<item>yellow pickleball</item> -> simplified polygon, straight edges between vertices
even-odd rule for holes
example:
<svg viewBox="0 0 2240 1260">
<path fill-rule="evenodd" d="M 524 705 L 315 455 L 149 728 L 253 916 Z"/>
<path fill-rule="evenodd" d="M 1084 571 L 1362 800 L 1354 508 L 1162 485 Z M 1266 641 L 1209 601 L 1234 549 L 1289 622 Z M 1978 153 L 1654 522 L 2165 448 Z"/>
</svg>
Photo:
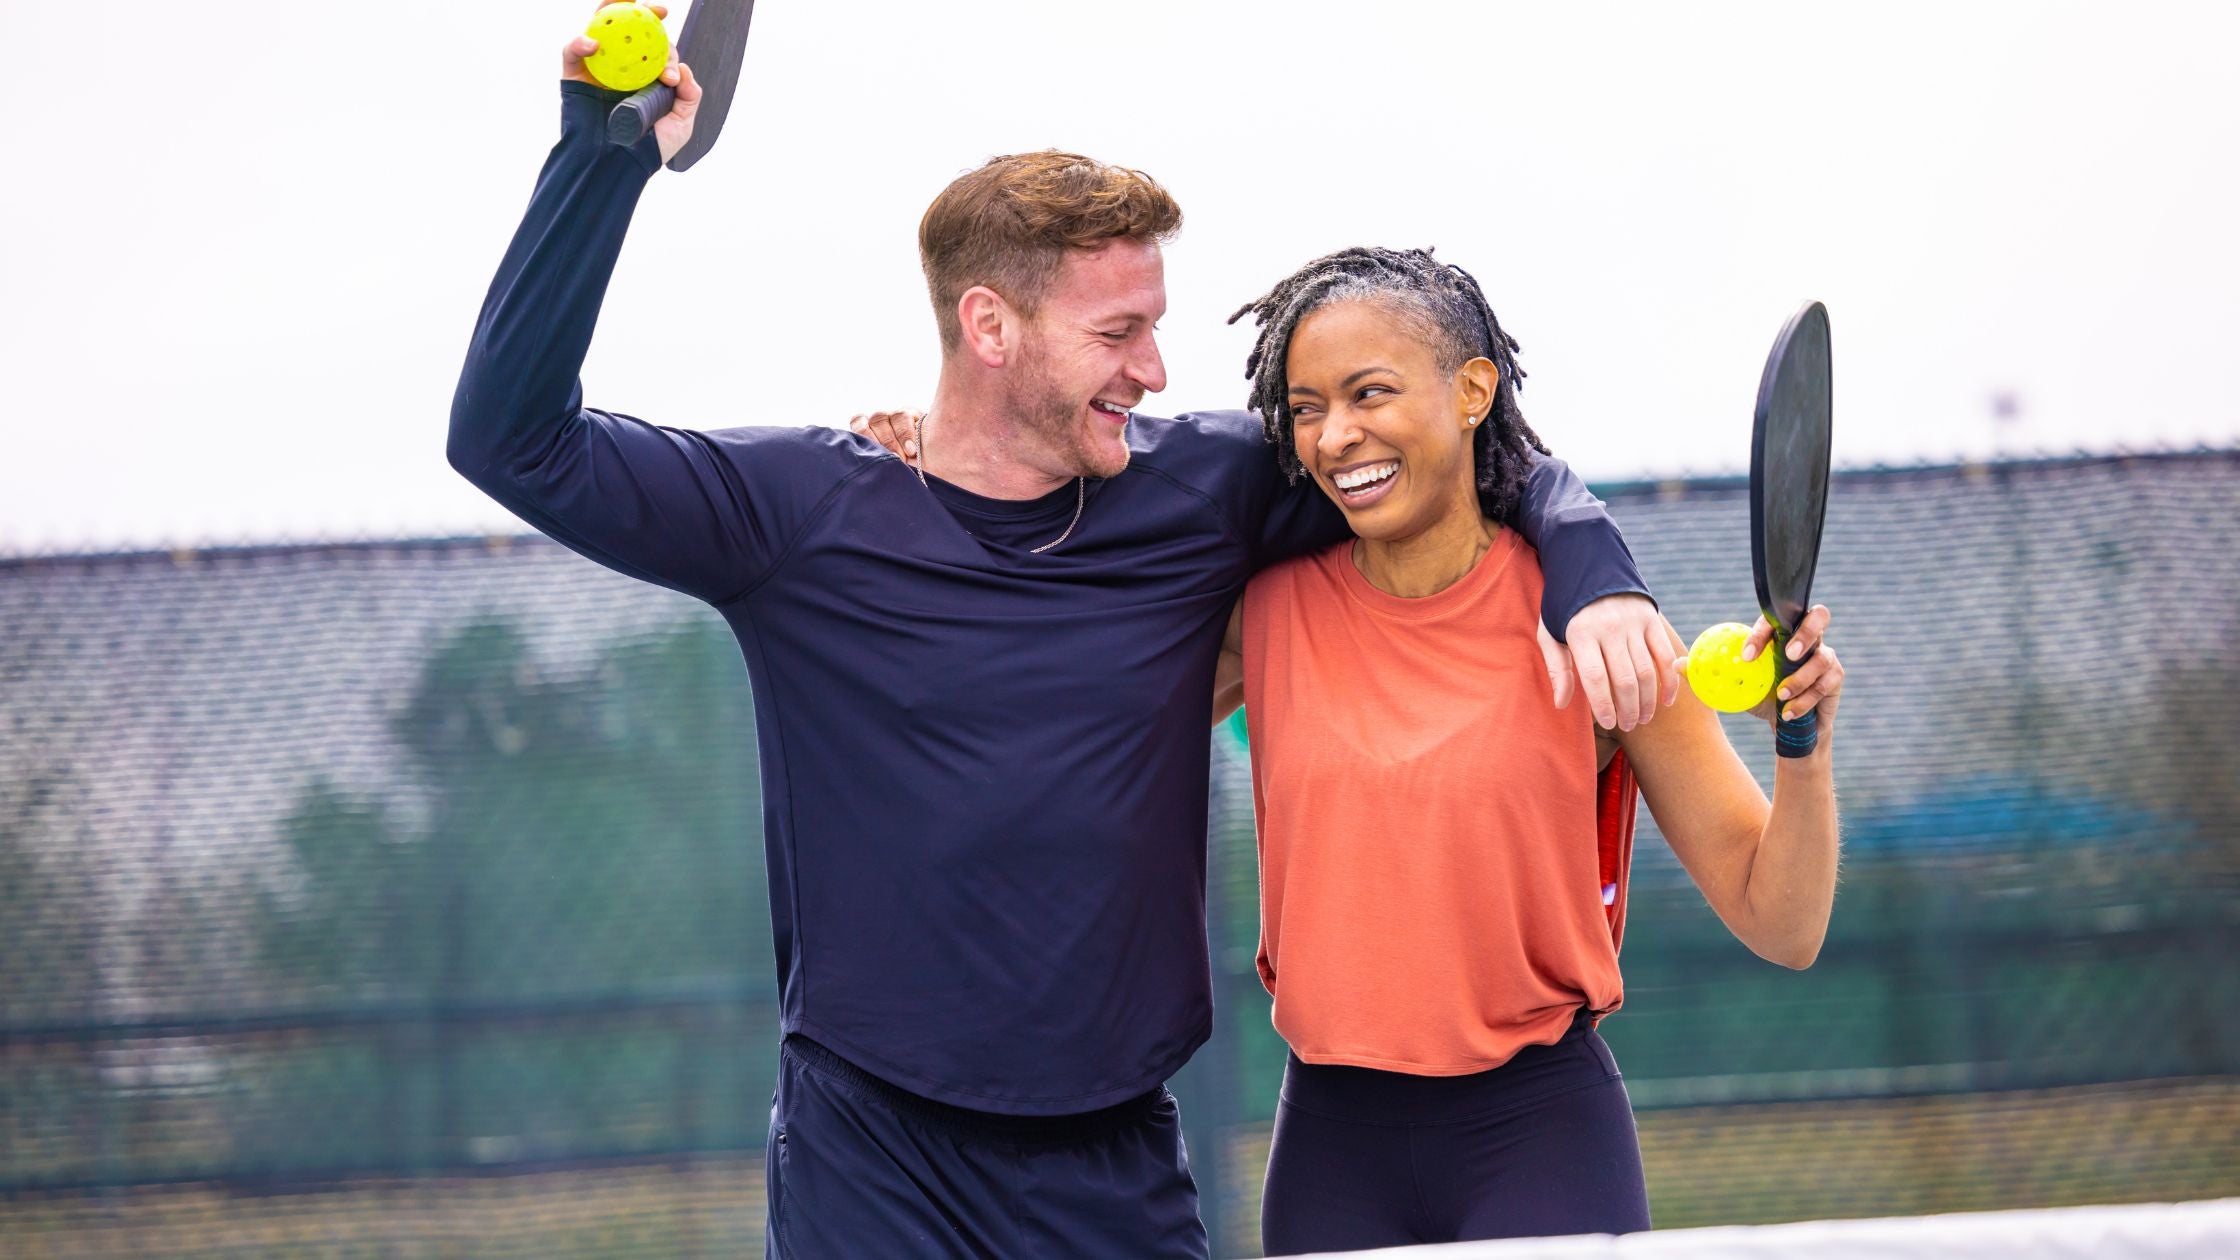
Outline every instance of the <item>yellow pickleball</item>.
<svg viewBox="0 0 2240 1260">
<path fill-rule="evenodd" d="M 668 34 L 659 17 L 648 6 L 637 3 L 610 4 L 599 9 L 584 33 L 598 42 L 598 49 L 583 60 L 586 71 L 601 85 L 614 90 L 634 92 L 654 82 L 666 67 L 670 46 Z"/>
<path fill-rule="evenodd" d="M 1776 682 L 1776 665 L 1771 645 L 1753 660 L 1745 661 L 1740 657 L 1751 627 L 1730 621 L 1708 627 L 1696 638 L 1688 653 L 1687 676 L 1691 689 L 1706 705 L 1721 712 L 1734 713 L 1747 712 L 1768 697 Z"/>
</svg>

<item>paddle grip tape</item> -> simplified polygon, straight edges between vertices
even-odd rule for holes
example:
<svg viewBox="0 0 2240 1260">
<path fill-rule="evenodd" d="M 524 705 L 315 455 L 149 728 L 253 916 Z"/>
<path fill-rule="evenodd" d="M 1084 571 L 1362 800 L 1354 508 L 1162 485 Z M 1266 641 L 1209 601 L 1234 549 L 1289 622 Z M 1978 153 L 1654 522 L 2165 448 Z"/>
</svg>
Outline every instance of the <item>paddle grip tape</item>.
<svg viewBox="0 0 2240 1260">
<path fill-rule="evenodd" d="M 608 138 L 611 143 L 626 147 L 635 144 L 650 131 L 654 123 L 668 114 L 675 101 L 675 90 L 668 85 L 658 81 L 636 92 L 616 105 L 609 115 Z"/>
<path fill-rule="evenodd" d="M 1818 745 L 1818 707 L 1796 718 L 1779 720 L 1776 726 L 1776 751 L 1781 758 L 1800 758 L 1810 755 Z M 1778 636 L 1772 647 L 1776 653 L 1777 679 L 1776 687 L 1812 659 L 1815 652 L 1808 652 L 1802 659 L 1791 662 L 1786 653 L 1786 636 Z"/>
</svg>

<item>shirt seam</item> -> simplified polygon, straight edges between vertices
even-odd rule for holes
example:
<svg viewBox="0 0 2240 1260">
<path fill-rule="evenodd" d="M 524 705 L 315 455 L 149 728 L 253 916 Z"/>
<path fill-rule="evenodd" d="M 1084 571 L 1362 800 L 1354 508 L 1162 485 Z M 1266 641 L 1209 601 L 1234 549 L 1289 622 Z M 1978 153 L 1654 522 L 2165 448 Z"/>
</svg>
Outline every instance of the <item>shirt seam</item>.
<svg viewBox="0 0 2240 1260">
<path fill-rule="evenodd" d="M 901 1088 L 939 1102 L 947 1100 L 927 1090 L 916 1073 L 902 1074 L 887 1066 L 887 1057 L 859 1047 L 851 1040 L 836 1036 L 808 1014 L 804 1002 L 801 1031 L 815 1041 L 831 1046 L 843 1047 L 849 1052 L 842 1056 L 867 1071 L 866 1061 L 882 1069 L 873 1074 Z M 1065 1095 L 1042 1095 L 1022 1096 L 994 1093 L 930 1081 L 932 1088 L 958 1095 L 1011 1104 L 1060 1104 L 1119 1092 L 1122 1098 L 1143 1093 L 1160 1084 L 1174 1069 L 1152 1072 L 1139 1083 L 1111 1086 Z M 1184 1063 L 1211 1038 L 1210 1020 L 1198 1027 L 1180 1058 Z"/>
<path fill-rule="evenodd" d="M 772 560 L 766 569 L 736 592 L 719 600 L 710 601 L 712 606 L 720 609 L 744 600 L 765 585 L 787 565 L 804 541 L 831 508 L 838 495 L 856 479 L 881 465 L 874 460 L 848 473 L 835 483 L 807 514 L 793 537 Z"/>
<path fill-rule="evenodd" d="M 1188 495 L 1197 499 L 1210 511 L 1221 526 L 1224 536 L 1234 544 L 1249 548 L 1240 529 L 1212 496 L 1176 476 L 1167 470 L 1150 464 L 1132 465 L 1148 475 L 1155 476 Z"/>
</svg>

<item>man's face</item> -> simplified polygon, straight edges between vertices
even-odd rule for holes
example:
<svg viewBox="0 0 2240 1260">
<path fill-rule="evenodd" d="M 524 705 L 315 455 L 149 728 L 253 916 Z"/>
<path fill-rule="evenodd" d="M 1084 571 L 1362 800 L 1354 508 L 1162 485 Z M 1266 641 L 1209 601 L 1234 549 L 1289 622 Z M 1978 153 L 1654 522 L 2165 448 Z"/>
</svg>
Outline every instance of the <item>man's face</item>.
<svg viewBox="0 0 2240 1260">
<path fill-rule="evenodd" d="M 1093 250 L 1070 250 L 1025 335 L 1016 369 L 1009 374 L 1008 401 L 1013 416 L 1041 440 L 1040 458 L 1054 475 L 1110 477 L 1124 470 L 1130 458 L 1125 436 L 1129 413 L 1148 394 L 1163 390 L 1167 378 L 1155 338 L 1155 325 L 1166 309 L 1162 255 L 1157 245 L 1116 239 Z"/>
</svg>

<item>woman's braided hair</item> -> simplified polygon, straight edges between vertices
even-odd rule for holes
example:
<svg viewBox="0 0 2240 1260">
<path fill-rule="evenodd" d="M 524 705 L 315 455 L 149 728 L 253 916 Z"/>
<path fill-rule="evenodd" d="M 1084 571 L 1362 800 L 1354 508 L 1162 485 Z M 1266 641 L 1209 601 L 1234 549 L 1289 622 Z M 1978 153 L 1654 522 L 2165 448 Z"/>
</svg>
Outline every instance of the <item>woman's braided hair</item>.
<svg viewBox="0 0 2240 1260">
<path fill-rule="evenodd" d="M 1480 509 L 1491 519 L 1509 521 L 1521 500 L 1532 452 L 1549 453 L 1523 418 L 1515 396 L 1525 374 L 1515 363 L 1520 344 L 1502 329 L 1475 279 L 1462 268 L 1434 260 L 1432 251 L 1356 247 L 1313 260 L 1230 317 L 1231 324 L 1251 313 L 1260 330 L 1245 367 L 1252 385 L 1248 406 L 1260 414 L 1280 465 L 1293 482 L 1305 471 L 1296 453 L 1288 397 L 1287 357 L 1298 324 L 1310 313 L 1333 302 L 1369 300 L 1414 325 L 1435 352 L 1441 372 L 1452 373 L 1474 357 L 1486 357 L 1498 370 L 1495 406 L 1471 439 Z"/>
</svg>

